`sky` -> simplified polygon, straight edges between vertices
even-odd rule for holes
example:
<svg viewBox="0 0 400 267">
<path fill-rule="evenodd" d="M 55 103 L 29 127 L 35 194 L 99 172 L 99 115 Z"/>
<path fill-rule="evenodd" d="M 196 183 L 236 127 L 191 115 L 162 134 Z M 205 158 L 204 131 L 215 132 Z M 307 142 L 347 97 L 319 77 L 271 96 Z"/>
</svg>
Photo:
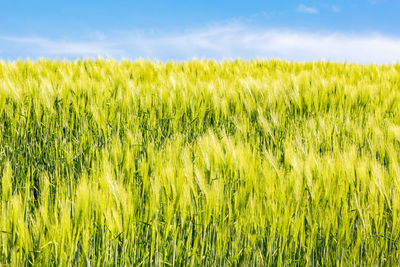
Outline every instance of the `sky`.
<svg viewBox="0 0 400 267">
<path fill-rule="evenodd" d="M 32 1 L 11 0 L 0 0 L 0 60 L 7 60 L 48 58 L 73 60 L 80 58 L 94 58 L 98 57 L 135 60 L 139 58 L 164 61 L 203 58 L 220 60 L 242 58 L 247 60 L 254 59 L 282 59 L 292 61 L 307 61 L 326 60 L 340 62 L 373 63 L 400 63 L 400 0 L 331 0 L 321 1 L 307 0 L 265 1 L 255 0 L 186 1 L 180 0 L 168 1 L 88 0 L 84 1 L 38 0 Z"/>
</svg>

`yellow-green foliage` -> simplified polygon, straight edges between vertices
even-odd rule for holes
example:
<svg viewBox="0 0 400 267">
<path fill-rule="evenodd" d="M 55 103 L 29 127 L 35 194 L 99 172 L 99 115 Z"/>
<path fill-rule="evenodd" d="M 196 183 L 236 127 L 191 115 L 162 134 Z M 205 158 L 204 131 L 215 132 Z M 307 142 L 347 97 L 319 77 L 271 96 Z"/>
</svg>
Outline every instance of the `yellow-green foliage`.
<svg viewBox="0 0 400 267">
<path fill-rule="evenodd" d="M 199 61 L 162 63 L 145 61 L 125 62 L 98 59 L 72 62 L 50 61 L 0 63 L 0 174 L 1 178 L 0 245 L 0 264 L 49 266 L 58 265 L 229 265 L 396 265 L 400 255 L 400 65 L 363 65 L 320 62 L 310 63 L 291 63 L 280 61 L 237 61 L 229 62 Z"/>
</svg>

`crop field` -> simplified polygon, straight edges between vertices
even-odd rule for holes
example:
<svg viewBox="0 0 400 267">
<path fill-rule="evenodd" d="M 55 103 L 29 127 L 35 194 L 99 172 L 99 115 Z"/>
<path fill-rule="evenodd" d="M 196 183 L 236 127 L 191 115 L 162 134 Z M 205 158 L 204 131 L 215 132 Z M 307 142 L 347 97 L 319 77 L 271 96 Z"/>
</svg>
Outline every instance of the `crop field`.
<svg viewBox="0 0 400 267">
<path fill-rule="evenodd" d="M 363 65 L 322 62 L 299 63 L 274 60 L 224 61 L 195 60 L 184 62 L 121 61 L 105 60 L 50 61 L 42 59 L 37 61 L 0 62 L 0 265 L 75 266 L 188 266 L 246 266 L 363 265 L 392 266 L 400 264 L 400 65 Z"/>
</svg>

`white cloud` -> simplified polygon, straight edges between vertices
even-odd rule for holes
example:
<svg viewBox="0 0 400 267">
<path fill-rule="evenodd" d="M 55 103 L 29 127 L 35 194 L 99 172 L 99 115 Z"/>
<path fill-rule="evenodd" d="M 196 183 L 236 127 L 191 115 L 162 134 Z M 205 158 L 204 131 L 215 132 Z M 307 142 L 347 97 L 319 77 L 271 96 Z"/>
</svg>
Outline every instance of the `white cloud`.
<svg viewBox="0 0 400 267">
<path fill-rule="evenodd" d="M 22 37 L 8 36 L 4 36 L 0 38 L 4 42 L 10 43 L 18 46 L 22 46 L 26 51 L 26 49 L 31 51 L 32 55 L 41 54 L 45 56 L 55 56 L 60 55 L 64 56 L 85 55 L 89 56 L 104 55 L 116 55 L 123 51 L 113 48 L 111 44 L 103 43 L 96 41 L 75 41 L 57 40 L 53 40 L 41 37 Z"/>
<path fill-rule="evenodd" d="M 300 4 L 297 9 L 297 11 L 301 13 L 312 14 L 317 14 L 318 12 L 318 10 L 316 8 L 307 6 L 303 4 Z"/>
<path fill-rule="evenodd" d="M 332 11 L 336 13 L 339 13 L 341 10 L 339 6 L 333 5 L 332 4 L 331 9 Z"/>
<path fill-rule="evenodd" d="M 326 60 L 342 62 L 373 63 L 392 63 L 400 61 L 400 38 L 378 34 L 320 33 L 278 29 L 264 29 L 238 24 L 217 25 L 180 32 L 169 33 L 155 32 L 122 32 L 109 35 L 103 34 L 88 41 L 56 40 L 40 37 L 27 38 L 23 37 L 0 37 L 0 50 L 7 51 L 13 58 L 24 57 L 36 58 L 41 57 L 65 57 L 70 58 L 94 56 L 108 56 L 120 59 L 124 58 L 135 59 L 139 57 L 162 60 L 186 60 L 195 57 L 202 58 L 225 59 L 242 58 L 246 59 L 261 58 L 277 58 L 289 60 L 304 61 Z"/>
</svg>

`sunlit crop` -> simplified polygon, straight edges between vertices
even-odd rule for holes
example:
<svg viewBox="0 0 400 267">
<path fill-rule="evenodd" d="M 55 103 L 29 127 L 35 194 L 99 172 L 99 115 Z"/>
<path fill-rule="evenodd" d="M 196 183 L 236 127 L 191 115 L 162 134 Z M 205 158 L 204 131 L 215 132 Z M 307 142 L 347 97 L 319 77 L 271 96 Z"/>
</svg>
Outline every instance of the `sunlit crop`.
<svg viewBox="0 0 400 267">
<path fill-rule="evenodd" d="M 305 63 L 290 63 L 282 61 L 197 61 L 160 63 L 140 60 L 135 62 L 98 59 L 68 62 L 43 60 L 0 63 L 0 264 L 49 266 L 88 265 L 102 266 L 107 265 L 243 266 L 282 265 L 394 265 L 399 263 L 400 251 L 400 65 L 373 65 L 339 64 L 325 62 Z"/>
</svg>

